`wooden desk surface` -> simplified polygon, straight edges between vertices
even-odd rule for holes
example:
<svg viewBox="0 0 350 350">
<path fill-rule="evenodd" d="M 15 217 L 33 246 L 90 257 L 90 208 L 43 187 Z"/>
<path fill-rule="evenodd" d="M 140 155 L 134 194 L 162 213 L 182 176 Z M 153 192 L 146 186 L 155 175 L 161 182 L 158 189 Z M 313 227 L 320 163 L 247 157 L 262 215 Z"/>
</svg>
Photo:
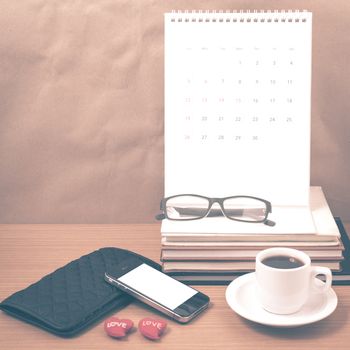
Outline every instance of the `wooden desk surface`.
<svg viewBox="0 0 350 350">
<path fill-rule="evenodd" d="M 127 339 L 119 341 L 105 336 L 102 321 L 80 336 L 70 339 L 62 339 L 30 325 L 26 324 L 0 312 L 0 349 L 116 349 L 229 349 L 328 349 L 348 349 L 350 340 L 350 324 L 349 320 L 350 304 L 350 287 L 344 286 L 334 287 L 339 299 L 338 308 L 328 318 L 314 324 L 294 329 L 279 329 L 262 326 L 245 320 L 233 312 L 225 302 L 225 286 L 197 286 L 196 288 L 210 296 L 212 303 L 210 308 L 188 325 L 182 325 L 169 320 L 167 332 L 159 342 L 152 342 L 145 339 L 135 330 Z M 0 225 L 0 300 L 34 282 L 46 274 L 80 256 L 102 247 L 113 246 L 129 249 L 140 253 L 159 262 L 160 246 L 160 225 L 146 225 Z M 141 318 L 155 315 L 152 310 L 137 301 L 116 313 L 119 317 L 130 318 L 136 325 Z"/>
</svg>

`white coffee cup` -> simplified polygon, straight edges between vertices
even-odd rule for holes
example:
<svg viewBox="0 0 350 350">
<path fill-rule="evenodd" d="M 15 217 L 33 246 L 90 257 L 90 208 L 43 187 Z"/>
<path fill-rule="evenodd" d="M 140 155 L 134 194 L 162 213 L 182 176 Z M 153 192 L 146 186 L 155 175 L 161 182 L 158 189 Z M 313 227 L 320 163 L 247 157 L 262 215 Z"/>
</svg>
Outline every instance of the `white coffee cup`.
<svg viewBox="0 0 350 350">
<path fill-rule="evenodd" d="M 257 296 L 263 308 L 271 313 L 280 314 L 289 314 L 294 313 L 301 309 L 309 297 L 311 293 L 325 293 L 330 289 L 332 280 L 332 274 L 329 268 L 317 266 L 311 266 L 311 260 L 309 256 L 301 251 L 289 248 L 271 248 L 259 252 L 256 257 L 256 266 Z M 325 284 L 316 279 L 317 275 L 325 275 Z M 283 261 L 287 259 L 284 264 L 289 266 L 283 266 Z M 285 257 L 285 259 L 276 257 Z"/>
</svg>

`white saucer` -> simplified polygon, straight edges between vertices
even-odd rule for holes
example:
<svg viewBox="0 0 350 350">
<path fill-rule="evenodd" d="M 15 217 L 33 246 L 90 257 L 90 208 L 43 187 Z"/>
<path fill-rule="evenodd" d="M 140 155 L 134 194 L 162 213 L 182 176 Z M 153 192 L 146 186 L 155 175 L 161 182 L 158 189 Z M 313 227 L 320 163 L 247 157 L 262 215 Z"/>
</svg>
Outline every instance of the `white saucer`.
<svg viewBox="0 0 350 350">
<path fill-rule="evenodd" d="M 325 293 L 315 293 L 309 298 L 301 310 L 293 314 L 287 315 L 280 315 L 271 313 L 263 309 L 256 297 L 256 286 L 255 273 L 249 273 L 238 278 L 232 281 L 226 290 L 226 300 L 229 306 L 239 315 L 251 321 L 266 325 L 278 327 L 296 327 L 312 323 L 323 319 L 331 314 L 335 309 L 337 305 L 337 297 L 333 289 Z M 320 281 L 318 283 L 324 283 Z"/>
</svg>

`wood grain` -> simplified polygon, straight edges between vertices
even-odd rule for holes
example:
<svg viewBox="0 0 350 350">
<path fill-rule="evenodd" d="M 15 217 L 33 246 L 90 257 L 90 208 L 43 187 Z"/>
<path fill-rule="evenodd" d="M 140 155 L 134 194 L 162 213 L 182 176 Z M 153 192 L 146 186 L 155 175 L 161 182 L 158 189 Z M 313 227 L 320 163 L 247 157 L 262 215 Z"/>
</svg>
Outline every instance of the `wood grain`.
<svg viewBox="0 0 350 350">
<path fill-rule="evenodd" d="M 350 302 L 350 286 L 334 286 L 340 302 L 335 312 L 326 319 L 314 324 L 294 329 L 279 329 L 262 326 L 242 319 L 227 306 L 225 299 L 225 286 L 197 286 L 196 288 L 210 296 L 212 302 L 209 309 L 188 325 L 180 325 L 168 319 L 168 330 L 160 342 L 152 342 L 144 339 L 136 329 L 124 340 L 119 341 L 109 338 L 104 333 L 101 321 L 79 336 L 71 339 L 61 339 L 37 328 L 12 318 L 0 311 L 0 349 L 142 349 L 229 349 L 259 349 L 263 348 L 286 349 L 347 349 L 350 338 L 350 324 L 349 320 Z M 0 225 L 0 299 L 3 299 L 12 293 L 34 282 L 46 274 L 80 256 L 102 247 L 113 246 L 133 250 L 159 262 L 160 251 L 160 226 L 156 224 L 140 224 L 138 225 Z M 138 302 L 135 302 L 114 314 L 119 316 L 132 319 L 136 325 L 141 318 L 148 316 L 160 316 L 151 309 Z M 346 225 L 348 231 L 350 225 Z"/>
</svg>

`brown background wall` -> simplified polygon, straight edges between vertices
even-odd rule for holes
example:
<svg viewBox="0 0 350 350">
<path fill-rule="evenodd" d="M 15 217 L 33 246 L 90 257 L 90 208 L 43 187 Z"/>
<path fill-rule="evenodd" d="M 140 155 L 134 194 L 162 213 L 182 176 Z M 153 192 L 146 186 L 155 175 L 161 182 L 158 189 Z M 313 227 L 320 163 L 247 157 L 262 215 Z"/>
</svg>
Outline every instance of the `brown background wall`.
<svg viewBox="0 0 350 350">
<path fill-rule="evenodd" d="M 350 98 L 349 94 L 350 60 L 350 2 L 346 0 L 295 1 L 183 1 L 43 0 L 0 0 L 0 223 L 107 223 L 152 222 L 163 193 L 163 13 L 175 9 L 224 9 L 307 9 L 313 11 L 312 150 L 311 184 L 323 186 L 334 215 L 350 221 L 350 131 Z"/>
</svg>

